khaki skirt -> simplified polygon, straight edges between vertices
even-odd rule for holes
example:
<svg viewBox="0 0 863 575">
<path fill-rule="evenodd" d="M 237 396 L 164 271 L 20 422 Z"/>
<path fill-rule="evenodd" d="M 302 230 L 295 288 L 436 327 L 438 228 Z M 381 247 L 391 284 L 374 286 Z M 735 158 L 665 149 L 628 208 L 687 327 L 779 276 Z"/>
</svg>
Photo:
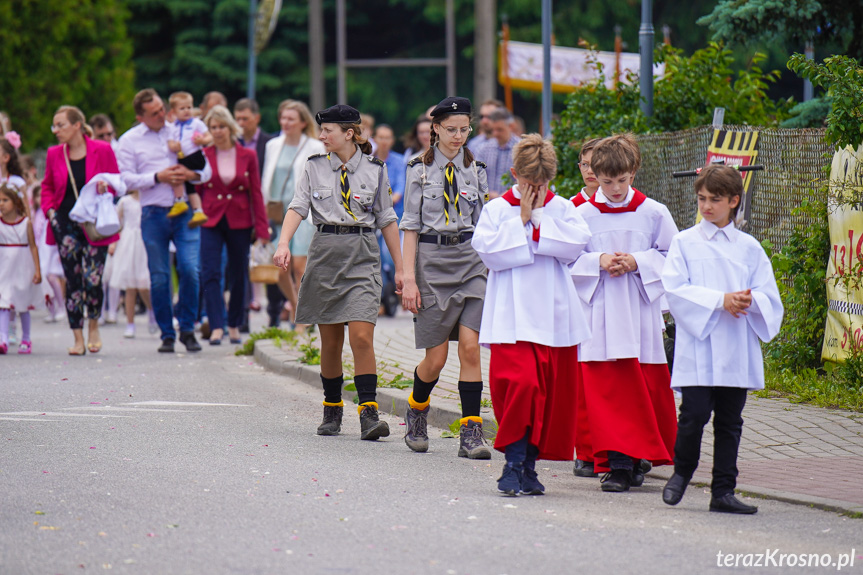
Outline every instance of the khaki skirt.
<svg viewBox="0 0 863 575">
<path fill-rule="evenodd" d="M 423 243 L 418 243 L 416 279 L 422 304 L 414 318 L 415 326 L 415 342 L 417 349 L 428 349 L 449 341 L 457 341 L 459 324 L 479 332 L 486 286 L 487 269 L 469 242 L 464 242 L 454 246 Z"/>
<path fill-rule="evenodd" d="M 302 324 L 336 324 L 354 321 L 362 321 L 376 324 L 381 298 L 382 285 L 379 248 L 373 232 L 340 235 L 316 231 L 310 244 L 306 270 L 300 286 L 296 317 L 296 322 Z"/>
</svg>

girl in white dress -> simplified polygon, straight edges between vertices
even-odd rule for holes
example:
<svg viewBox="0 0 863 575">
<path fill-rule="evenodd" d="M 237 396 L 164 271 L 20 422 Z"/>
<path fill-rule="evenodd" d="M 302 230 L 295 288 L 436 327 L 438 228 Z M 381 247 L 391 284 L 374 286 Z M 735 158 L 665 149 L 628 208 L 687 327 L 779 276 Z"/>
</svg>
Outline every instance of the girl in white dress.
<svg viewBox="0 0 863 575">
<path fill-rule="evenodd" d="M 112 288 L 125 291 L 125 308 L 127 323 L 124 338 L 135 338 L 135 325 L 134 321 L 137 295 L 140 295 L 149 313 L 149 331 L 154 334 L 157 328 L 150 301 L 150 280 L 146 250 L 141 234 L 141 207 L 137 191 L 131 191 L 118 201 L 116 208 L 123 227 L 119 241 L 109 246 L 109 254 L 113 255 L 114 262 L 109 280 Z"/>
<path fill-rule="evenodd" d="M 17 312 L 21 319 L 22 329 L 21 339 L 18 349 L 18 354 L 30 354 L 32 347 L 30 336 L 30 310 L 46 302 L 46 295 L 41 285 L 41 276 L 38 253 L 32 226 L 27 216 L 24 200 L 16 189 L 0 184 L 0 355 L 7 353 L 9 342 L 9 329 L 12 312 Z"/>
</svg>

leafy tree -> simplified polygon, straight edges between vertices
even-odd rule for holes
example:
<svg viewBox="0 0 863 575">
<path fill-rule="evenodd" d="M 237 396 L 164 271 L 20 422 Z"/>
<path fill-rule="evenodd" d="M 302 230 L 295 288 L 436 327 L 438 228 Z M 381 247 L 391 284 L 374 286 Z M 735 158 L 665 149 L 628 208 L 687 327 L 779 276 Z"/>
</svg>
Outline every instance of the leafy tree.
<svg viewBox="0 0 863 575">
<path fill-rule="evenodd" d="M 863 4 L 858 0 L 721 0 L 712 12 L 698 20 L 699 24 L 709 26 L 714 34 L 713 39 L 731 44 L 748 44 L 760 41 L 793 40 L 800 44 L 811 37 L 819 44 L 838 42 L 847 54 L 857 58 L 863 58 L 863 36 L 858 32 L 863 22 Z"/>
<path fill-rule="evenodd" d="M 661 46 L 656 53 L 656 60 L 665 63 L 665 75 L 655 84 L 653 117 L 647 119 L 639 108 L 640 94 L 637 77 L 633 74 L 613 89 L 605 87 L 605 71 L 596 62 L 600 80 L 577 88 L 567 98 L 566 107 L 554 128 L 554 138 L 560 159 L 559 188 L 564 195 L 575 194 L 583 185 L 577 166 L 577 155 L 581 143 L 588 139 L 626 131 L 636 133 L 675 131 L 710 123 L 715 107 L 725 107 L 725 123 L 775 126 L 788 115 L 789 101 L 773 101 L 767 95 L 768 86 L 779 78 L 779 71 L 764 72 L 758 65 L 764 57 L 757 53 L 747 70 L 735 71 L 732 67 L 734 57 L 731 51 L 717 43 L 711 43 L 708 47 L 698 50 L 690 57 L 685 57 L 680 49 Z"/>
<path fill-rule="evenodd" d="M 0 75 L 0 92 L 3 96 L 3 107 L 10 116 L 14 129 L 22 135 L 24 151 L 57 143 L 49 128 L 55 111 L 60 105 L 69 104 L 78 106 L 89 116 L 102 111 L 117 119 L 120 128 L 128 124 L 133 93 L 132 44 L 127 40 L 126 23 L 129 14 L 119 0 L 20 0 L 15 2 L 0 2 L 0 21 L 7 33 L 0 45 L 0 60 L 3 64 L 3 71 Z"/>
<path fill-rule="evenodd" d="M 831 108 L 827 116 L 826 141 L 840 148 L 850 145 L 856 149 L 863 141 L 863 69 L 856 59 L 839 55 L 827 57 L 822 64 L 807 59 L 800 53 L 792 55 L 787 66 L 800 76 L 810 80 L 814 86 L 824 87 L 831 102 Z"/>
</svg>

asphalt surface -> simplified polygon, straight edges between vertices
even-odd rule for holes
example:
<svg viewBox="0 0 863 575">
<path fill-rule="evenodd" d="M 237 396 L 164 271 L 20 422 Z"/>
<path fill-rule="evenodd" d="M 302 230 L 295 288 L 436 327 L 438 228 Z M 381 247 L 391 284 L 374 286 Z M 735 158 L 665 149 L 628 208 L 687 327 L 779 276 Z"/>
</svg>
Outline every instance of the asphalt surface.
<svg viewBox="0 0 863 575">
<path fill-rule="evenodd" d="M 703 488 L 692 488 L 674 509 L 661 503 L 662 481 L 649 477 L 643 487 L 624 494 L 601 493 L 598 480 L 574 478 L 570 462 L 539 462 L 540 478 L 548 488 L 546 496 L 509 498 L 498 496 L 495 483 L 504 459 L 496 452 L 489 463 L 456 458 L 457 440 L 440 438 L 440 430 L 431 429 L 432 446 L 428 454 L 414 454 L 403 444 L 401 418 L 387 415 L 393 434 L 381 442 L 360 442 L 358 416 L 348 406 L 342 436 L 327 438 L 314 435 L 321 413 L 319 389 L 265 371 L 250 358 L 232 356 L 233 346 L 209 347 L 199 354 L 158 355 L 156 341 L 141 322 L 137 340 L 122 340 L 120 327 L 105 327 L 103 352 L 81 358 L 66 357 L 68 330 L 35 322 L 34 355 L 0 357 L 0 494 L 0 574 L 63 574 L 97 572 L 156 574 L 243 573 L 370 573 L 489 574 L 602 572 L 682 574 L 757 571 L 748 562 L 768 562 L 762 571 L 805 573 L 836 572 L 839 562 L 855 561 L 840 572 L 863 572 L 863 520 L 776 501 L 748 499 L 761 507 L 757 516 L 731 516 L 707 512 L 709 496 Z M 824 567 L 800 567 L 800 554 L 817 554 Z M 782 554 L 795 554 L 793 568 Z"/>
</svg>

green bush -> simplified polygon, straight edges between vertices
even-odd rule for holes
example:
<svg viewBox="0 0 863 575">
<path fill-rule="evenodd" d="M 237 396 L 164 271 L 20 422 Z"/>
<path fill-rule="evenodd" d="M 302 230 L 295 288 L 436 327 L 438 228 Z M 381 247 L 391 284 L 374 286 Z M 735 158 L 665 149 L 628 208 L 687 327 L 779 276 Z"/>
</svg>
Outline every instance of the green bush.
<svg viewBox="0 0 863 575">
<path fill-rule="evenodd" d="M 654 117 L 646 118 L 639 107 L 641 98 L 637 75 L 630 74 L 612 90 L 605 86 L 606 74 L 599 62 L 593 61 L 591 65 L 597 70 L 598 80 L 576 88 L 567 98 L 566 106 L 553 128 L 554 139 L 558 155 L 559 171 L 556 183 L 558 192 L 567 197 L 576 194 L 584 184 L 576 163 L 581 144 L 588 139 L 624 132 L 639 133 L 676 131 L 711 123 L 715 107 L 725 107 L 725 123 L 767 126 L 776 126 L 789 115 L 790 101 L 773 101 L 767 95 L 767 88 L 781 76 L 778 70 L 765 72 L 758 66 L 766 57 L 760 53 L 755 54 L 745 70 L 734 71 L 734 54 L 721 44 L 713 43 L 687 57 L 679 49 L 663 46 L 657 49 L 655 59 L 665 64 L 665 76 L 654 84 Z"/>
</svg>

